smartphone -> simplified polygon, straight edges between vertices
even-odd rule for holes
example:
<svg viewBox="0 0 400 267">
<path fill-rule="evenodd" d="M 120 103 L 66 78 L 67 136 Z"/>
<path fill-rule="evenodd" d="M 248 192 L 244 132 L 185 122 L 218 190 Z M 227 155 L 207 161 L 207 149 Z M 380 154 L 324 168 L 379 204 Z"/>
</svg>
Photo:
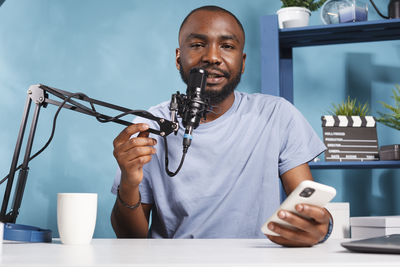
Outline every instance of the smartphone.
<svg viewBox="0 0 400 267">
<path fill-rule="evenodd" d="M 313 205 L 323 207 L 332 200 L 336 193 L 335 188 L 309 180 L 304 180 L 306 181 L 301 182 L 282 203 L 277 211 L 265 222 L 261 228 L 261 231 L 265 234 L 276 236 L 280 235 L 270 230 L 269 230 L 267 225 L 271 222 L 274 222 L 293 228 L 290 224 L 278 218 L 278 214 L 279 210 L 286 210 L 297 214 L 302 217 L 306 216 L 301 215 L 296 211 L 295 206 L 301 203 Z"/>
</svg>

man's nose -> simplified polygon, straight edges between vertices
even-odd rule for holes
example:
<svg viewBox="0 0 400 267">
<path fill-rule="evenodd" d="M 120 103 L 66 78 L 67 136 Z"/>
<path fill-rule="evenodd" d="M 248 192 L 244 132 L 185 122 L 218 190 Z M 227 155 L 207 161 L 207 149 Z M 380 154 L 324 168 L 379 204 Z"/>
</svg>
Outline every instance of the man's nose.
<svg viewBox="0 0 400 267">
<path fill-rule="evenodd" d="M 215 45 L 211 45 L 213 46 L 209 46 L 206 50 L 202 58 L 203 63 L 212 64 L 218 65 L 222 63 L 220 52 L 217 46 Z"/>
</svg>

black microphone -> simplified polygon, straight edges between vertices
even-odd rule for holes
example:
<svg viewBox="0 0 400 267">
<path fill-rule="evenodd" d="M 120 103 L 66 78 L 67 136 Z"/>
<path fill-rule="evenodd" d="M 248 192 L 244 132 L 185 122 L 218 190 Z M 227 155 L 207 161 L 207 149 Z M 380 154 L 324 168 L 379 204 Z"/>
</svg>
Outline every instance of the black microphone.
<svg viewBox="0 0 400 267">
<path fill-rule="evenodd" d="M 186 95 L 187 98 L 182 119 L 182 123 L 185 128 L 185 131 L 183 141 L 183 149 L 185 153 L 191 144 L 193 129 L 197 128 L 200 122 L 201 117 L 202 118 L 206 119 L 206 114 L 208 110 L 209 106 L 209 102 L 207 98 L 205 98 L 204 93 L 206 85 L 207 74 L 206 70 L 199 68 L 194 68 L 190 70 L 190 74 L 188 84 Z"/>
</svg>

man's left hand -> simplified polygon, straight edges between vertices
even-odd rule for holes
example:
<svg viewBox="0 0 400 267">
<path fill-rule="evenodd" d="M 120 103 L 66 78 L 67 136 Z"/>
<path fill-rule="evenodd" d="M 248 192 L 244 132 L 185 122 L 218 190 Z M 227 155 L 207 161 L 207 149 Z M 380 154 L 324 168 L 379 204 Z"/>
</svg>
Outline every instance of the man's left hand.
<svg viewBox="0 0 400 267">
<path fill-rule="evenodd" d="M 286 210 L 280 210 L 278 213 L 278 217 L 292 225 L 295 229 L 286 227 L 280 224 L 272 222 L 268 224 L 268 228 L 280 236 L 276 236 L 266 235 L 270 240 L 280 245 L 293 247 L 294 246 L 312 246 L 324 239 L 328 231 L 330 216 L 329 212 L 324 208 L 306 204 L 297 204 L 295 208 L 298 213 L 312 219 L 306 219 Z"/>
</svg>

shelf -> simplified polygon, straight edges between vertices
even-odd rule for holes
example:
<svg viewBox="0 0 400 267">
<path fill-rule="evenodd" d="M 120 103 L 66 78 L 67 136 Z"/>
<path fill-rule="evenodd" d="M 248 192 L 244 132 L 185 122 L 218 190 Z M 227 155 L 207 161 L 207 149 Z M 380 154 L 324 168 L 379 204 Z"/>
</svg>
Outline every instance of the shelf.
<svg viewBox="0 0 400 267">
<path fill-rule="evenodd" d="M 261 93 L 279 96 L 281 96 L 293 103 L 293 49 L 297 47 L 342 44 L 349 43 L 372 42 L 395 40 L 400 40 L 400 19 L 380 20 L 324 25 L 311 26 L 296 28 L 279 29 L 277 15 L 270 15 L 266 16 L 262 16 L 260 21 L 261 35 Z"/>
<path fill-rule="evenodd" d="M 398 40 L 400 36 L 400 19 L 392 19 L 390 20 L 380 20 L 348 23 L 324 25 L 301 27 L 303 28 L 291 28 L 279 30 L 280 48 L 286 48 L 322 45 L 365 42 L 378 41 Z"/>
<path fill-rule="evenodd" d="M 361 162 L 357 161 L 341 162 L 329 162 L 321 161 L 319 162 L 310 162 L 309 165 L 311 169 L 367 169 L 386 168 L 384 169 L 391 168 L 400 168 L 400 161 L 367 161 Z"/>
<path fill-rule="evenodd" d="M 277 15 L 270 15 L 268 16 L 262 16 L 260 21 L 261 31 L 261 92 L 267 94 L 284 97 L 289 101 L 293 103 L 293 48 L 298 47 L 341 44 L 349 43 L 374 42 L 396 40 L 400 40 L 400 19 L 380 20 L 326 25 L 310 26 L 298 28 L 279 29 Z M 377 169 L 400 168 L 400 161 L 375 161 L 329 162 L 321 161 L 308 163 L 311 169 Z"/>
</svg>

